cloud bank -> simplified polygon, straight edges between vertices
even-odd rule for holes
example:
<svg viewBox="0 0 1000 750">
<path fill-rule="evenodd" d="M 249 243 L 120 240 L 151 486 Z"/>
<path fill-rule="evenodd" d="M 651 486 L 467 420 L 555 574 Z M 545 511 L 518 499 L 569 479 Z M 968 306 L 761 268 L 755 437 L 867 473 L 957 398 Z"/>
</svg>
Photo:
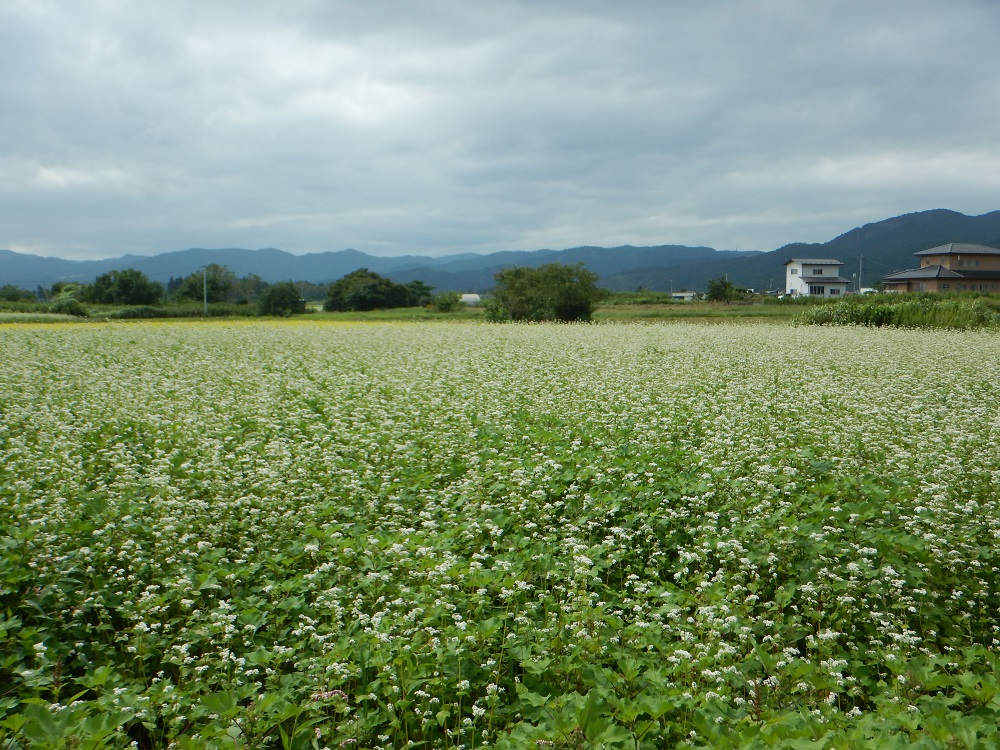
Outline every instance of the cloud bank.
<svg viewBox="0 0 1000 750">
<path fill-rule="evenodd" d="M 148 254 L 186 247 L 278 247 L 294 253 L 353 248 L 376 254 L 477 252 L 597 244 L 685 244 L 767 251 L 792 241 L 825 241 L 861 223 L 940 206 L 972 214 L 998 209 L 1000 159 L 995 132 L 1000 116 L 1000 5 L 990 0 L 816 0 L 690 2 L 647 0 L 620 4 L 551 0 L 544 2 L 226 1 L 8 0 L 0 12 L 0 248 L 71 258 Z"/>
</svg>

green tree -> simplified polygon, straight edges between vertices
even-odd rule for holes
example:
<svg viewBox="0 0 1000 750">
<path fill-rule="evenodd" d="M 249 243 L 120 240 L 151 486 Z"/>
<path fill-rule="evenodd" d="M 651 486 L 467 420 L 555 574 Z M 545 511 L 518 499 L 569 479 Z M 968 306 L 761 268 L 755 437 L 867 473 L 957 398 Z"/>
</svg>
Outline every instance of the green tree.
<svg viewBox="0 0 1000 750">
<path fill-rule="evenodd" d="M 0 287 L 0 300 L 12 302 L 23 301 L 31 301 L 36 299 L 36 295 L 26 290 L 11 284 L 6 284 Z"/>
<path fill-rule="evenodd" d="M 49 312 L 60 314 L 71 315 L 79 317 L 88 317 L 88 313 L 79 300 L 71 296 L 60 296 L 51 303 L 49 307 Z"/>
<path fill-rule="evenodd" d="M 409 306 L 418 307 L 422 307 L 432 303 L 434 298 L 433 291 L 434 287 L 429 285 L 422 281 L 414 280 L 405 285 L 409 294 Z"/>
<path fill-rule="evenodd" d="M 503 270 L 495 274 L 496 285 L 493 293 L 486 305 L 487 318 L 496 321 L 504 320 L 537 321 L 551 320 L 564 321 L 586 321 L 591 319 L 594 306 L 606 293 L 596 286 L 597 275 L 586 269 L 582 263 L 567 265 L 554 263 L 536 267 L 516 267 Z"/>
<path fill-rule="evenodd" d="M 393 282 L 366 268 L 363 268 L 348 274 L 331 284 L 324 307 L 328 311 L 366 311 L 410 306 L 410 293 L 407 287 Z"/>
<path fill-rule="evenodd" d="M 236 301 L 239 303 L 245 303 L 256 300 L 259 301 L 269 286 L 260 276 L 251 273 L 239 279 L 236 283 Z"/>
<path fill-rule="evenodd" d="M 263 290 L 258 300 L 258 311 L 260 315 L 287 316 L 306 312 L 306 301 L 301 297 L 298 287 L 291 280 L 272 285 Z"/>
<path fill-rule="evenodd" d="M 207 298 L 209 303 L 225 302 L 234 301 L 237 295 L 238 287 L 238 282 L 234 273 L 225 266 L 210 263 L 204 271 L 197 271 L 184 278 L 176 289 L 175 296 L 179 299 L 186 299 L 196 301 L 203 300 L 207 286 Z"/>
<path fill-rule="evenodd" d="M 308 281 L 298 280 L 295 283 L 302 297 L 308 301 L 324 301 L 327 296 L 329 285 L 325 284 L 316 284 Z"/>
<path fill-rule="evenodd" d="M 84 294 L 86 301 L 99 304 L 142 305 L 154 304 L 162 299 L 164 292 L 163 284 L 149 280 L 140 270 L 138 269 L 113 270 L 98 277 L 94 283 L 87 288 Z"/>
<path fill-rule="evenodd" d="M 724 276 L 716 279 L 709 280 L 706 298 L 709 301 L 730 303 L 742 297 L 746 294 L 746 290 L 737 287 Z"/>
</svg>

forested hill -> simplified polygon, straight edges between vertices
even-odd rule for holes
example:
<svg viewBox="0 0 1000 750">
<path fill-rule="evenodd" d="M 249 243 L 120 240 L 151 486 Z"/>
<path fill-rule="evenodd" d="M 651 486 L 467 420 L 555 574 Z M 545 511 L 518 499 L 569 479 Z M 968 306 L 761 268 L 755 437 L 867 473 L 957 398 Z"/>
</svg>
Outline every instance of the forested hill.
<svg viewBox="0 0 1000 750">
<path fill-rule="evenodd" d="M 942 209 L 903 215 L 859 227 L 822 244 L 794 243 L 768 253 L 722 251 L 707 247 L 668 245 L 649 247 L 580 247 L 562 250 L 510 251 L 482 255 L 471 253 L 438 257 L 422 256 L 378 257 L 354 250 L 295 255 L 276 249 L 191 249 L 150 256 L 127 256 L 95 261 L 74 261 L 25 255 L 0 249 L 0 285 L 11 284 L 30 289 L 60 281 L 92 282 L 98 275 L 114 269 L 136 268 L 158 282 L 188 275 L 211 263 L 225 265 L 239 276 L 254 274 L 269 282 L 292 279 L 327 283 L 363 266 L 403 283 L 419 279 L 440 290 L 481 291 L 491 289 L 495 271 L 511 266 L 582 262 L 599 276 L 602 285 L 619 291 L 643 287 L 653 290 L 686 289 L 705 290 L 708 280 L 726 275 L 736 284 L 757 289 L 781 289 L 784 279 L 784 262 L 792 257 L 831 257 L 845 262 L 843 273 L 850 279 L 863 256 L 862 285 L 871 285 L 887 273 L 917 265 L 912 253 L 949 242 L 971 242 L 1000 247 L 1000 210 L 974 217 Z"/>
<path fill-rule="evenodd" d="M 731 264 L 728 277 L 752 288 L 780 288 L 784 279 L 784 262 L 790 258 L 834 258 L 845 263 L 840 273 L 850 279 L 858 270 L 860 261 L 862 272 L 861 286 L 870 286 L 887 274 L 920 265 L 913 253 L 950 242 L 970 242 L 1000 248 L 1000 210 L 977 216 L 971 216 L 941 209 L 899 216 L 859 227 L 821 244 L 796 243 Z M 777 275 L 777 285 L 765 283 Z"/>
<path fill-rule="evenodd" d="M 271 248 L 258 250 L 234 249 L 191 249 L 150 256 L 131 255 L 103 260 L 75 261 L 26 255 L 0 250 L 0 284 L 13 284 L 30 290 L 39 285 L 48 286 L 57 281 L 91 282 L 99 275 L 115 269 L 134 268 L 143 272 L 151 279 L 165 283 L 171 278 L 186 276 L 211 263 L 225 265 L 239 277 L 254 274 L 269 282 L 292 279 L 324 284 L 363 267 L 403 283 L 414 280 L 424 281 L 439 290 L 478 291 L 492 289 L 494 272 L 504 268 L 522 265 L 536 266 L 554 262 L 569 264 L 580 262 L 603 278 L 638 269 L 652 269 L 669 273 L 671 269 L 694 265 L 717 263 L 725 259 L 745 257 L 754 253 L 715 250 L 711 248 L 666 245 L 651 247 L 581 247 L 564 250 L 512 251 L 482 255 L 472 253 L 437 257 L 423 256 L 380 257 L 353 250 L 297 255 Z"/>
<path fill-rule="evenodd" d="M 825 243 L 817 244 L 793 243 L 774 251 L 736 259 L 725 259 L 715 263 L 685 268 L 684 275 L 674 274 L 674 285 L 682 284 L 703 290 L 705 280 L 727 274 L 730 280 L 739 285 L 759 289 L 781 289 L 784 279 L 784 262 L 793 257 L 813 257 L 832 258 L 845 262 L 841 273 L 850 279 L 857 272 L 861 261 L 863 286 L 870 286 L 887 274 L 919 265 L 915 252 L 951 242 L 970 242 L 1000 248 L 1000 210 L 977 216 L 969 216 L 949 210 L 938 209 L 902 215 L 853 229 Z M 619 289 L 627 289 L 635 285 L 637 277 L 630 273 L 604 281 Z M 658 275 L 651 275 L 648 288 L 665 289 L 664 280 Z"/>
</svg>

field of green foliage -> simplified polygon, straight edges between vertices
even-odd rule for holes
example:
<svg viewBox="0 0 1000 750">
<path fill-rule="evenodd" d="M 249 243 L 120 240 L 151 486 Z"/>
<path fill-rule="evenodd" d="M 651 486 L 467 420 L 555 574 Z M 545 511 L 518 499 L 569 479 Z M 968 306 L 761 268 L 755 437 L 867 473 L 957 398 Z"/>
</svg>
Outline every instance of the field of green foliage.
<svg viewBox="0 0 1000 750">
<path fill-rule="evenodd" d="M 996 748 L 1000 709 L 1000 508 L 1000 340 L 992 333 L 755 325 L 523 325 L 234 321 L 0 326 L 0 748 L 633 748 Z"/>
<path fill-rule="evenodd" d="M 987 328 L 1000 329 L 1000 299 L 995 295 L 975 295 L 963 293 L 942 294 L 936 293 L 893 293 L 877 295 L 851 295 L 830 303 L 812 306 L 796 318 L 797 323 L 819 325 L 861 325 L 875 327 L 883 326 L 967 330 Z"/>
</svg>

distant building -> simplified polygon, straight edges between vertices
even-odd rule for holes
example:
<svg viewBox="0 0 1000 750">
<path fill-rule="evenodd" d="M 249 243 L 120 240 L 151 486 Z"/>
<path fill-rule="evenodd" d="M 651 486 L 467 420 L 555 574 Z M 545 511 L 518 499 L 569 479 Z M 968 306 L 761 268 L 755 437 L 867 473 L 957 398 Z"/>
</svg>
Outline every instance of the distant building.
<svg viewBox="0 0 1000 750">
<path fill-rule="evenodd" d="M 792 258 L 785 263 L 786 273 L 785 294 L 792 296 L 808 296 L 837 297 L 846 294 L 850 280 L 839 276 L 840 266 L 844 265 L 840 260 L 828 259 Z"/>
<path fill-rule="evenodd" d="M 468 306 L 477 307 L 481 305 L 481 298 L 479 294 L 473 293 L 462 293 L 460 299 L 461 303 Z"/>
<path fill-rule="evenodd" d="M 968 291 L 1000 291 L 1000 249 L 969 243 L 950 243 L 915 253 L 920 259 L 920 267 L 886 275 L 883 280 L 886 291 L 897 292 L 927 291 L 931 292 Z"/>
<path fill-rule="evenodd" d="M 698 298 L 702 293 L 686 291 L 687 292 L 671 292 L 671 299 L 677 301 L 692 301 Z"/>
</svg>

